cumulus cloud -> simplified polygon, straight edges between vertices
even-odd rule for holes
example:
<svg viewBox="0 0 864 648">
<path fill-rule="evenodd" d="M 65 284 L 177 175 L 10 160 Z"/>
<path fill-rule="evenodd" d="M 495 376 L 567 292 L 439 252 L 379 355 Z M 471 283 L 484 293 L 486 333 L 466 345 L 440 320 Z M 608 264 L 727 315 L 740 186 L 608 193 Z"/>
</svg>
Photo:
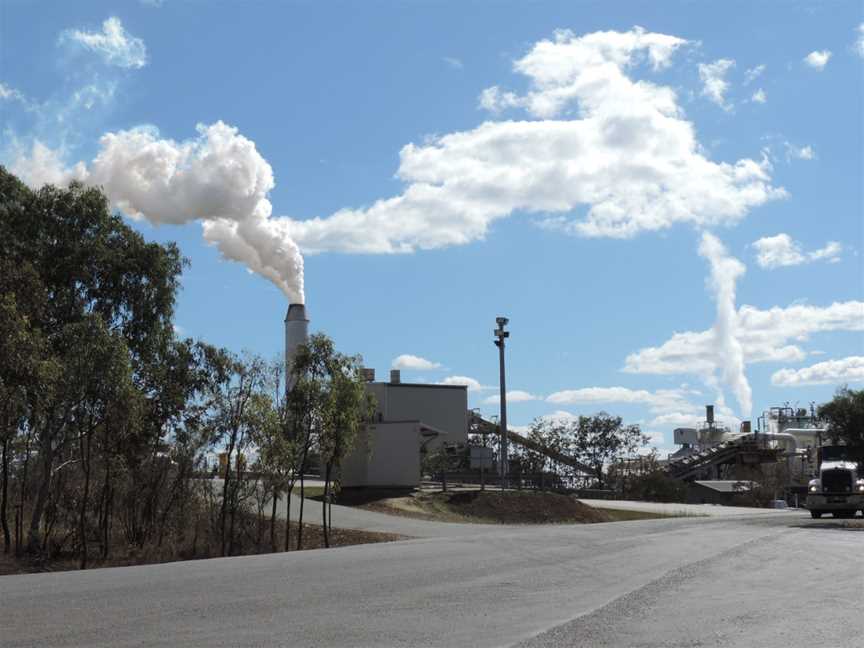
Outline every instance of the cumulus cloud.
<svg viewBox="0 0 864 648">
<path fill-rule="evenodd" d="M 216 245 L 224 257 L 244 264 L 251 270 L 271 280 L 293 302 L 304 302 L 302 257 L 288 230 L 287 219 L 271 218 L 272 208 L 267 196 L 275 185 L 271 167 L 256 149 L 254 142 L 242 136 L 237 129 L 220 121 L 210 125 L 198 124 L 198 137 L 182 142 L 161 138 L 154 127 L 142 127 L 103 135 L 98 153 L 88 166 L 80 162 L 71 169 L 63 168 L 59 154 L 37 143 L 29 156 L 20 158 L 12 169 L 34 187 L 46 182 L 63 185 L 73 178 L 103 188 L 113 205 L 133 218 L 142 218 L 154 224 L 182 224 L 197 221 L 201 223 L 205 240 Z"/>
<path fill-rule="evenodd" d="M 328 216 L 289 222 L 289 233 L 305 252 L 403 253 L 468 243 L 485 237 L 491 224 L 520 210 L 559 218 L 551 223 L 556 229 L 584 236 L 626 238 L 644 232 L 662 230 L 681 222 L 702 225 L 734 224 L 743 219 L 751 208 L 786 195 L 783 189 L 772 186 L 770 161 L 745 158 L 732 163 L 714 162 L 705 157 L 692 123 L 685 120 L 674 89 L 631 77 L 641 61 L 657 70 L 669 64 L 675 51 L 688 41 L 672 36 L 650 33 L 638 28 L 627 32 L 600 32 L 579 36 L 565 30 L 535 44 L 514 66 L 515 71 L 529 78 L 529 91 L 523 96 L 493 86 L 481 94 L 480 105 L 495 110 L 517 108 L 538 119 L 491 121 L 467 131 L 447 134 L 422 145 L 408 144 L 401 150 L 398 176 L 407 186 L 400 195 L 380 200 L 363 209 L 344 208 Z M 559 119 L 574 108 L 579 118 Z"/>
<path fill-rule="evenodd" d="M 517 211 L 544 213 L 548 227 L 579 236 L 625 238 L 687 222 L 699 226 L 736 224 L 753 208 L 787 194 L 771 182 L 771 161 L 745 158 L 733 163 L 709 161 L 672 88 L 631 77 L 645 62 L 655 71 L 669 65 L 676 50 L 688 41 L 635 28 L 628 32 L 600 32 L 579 36 L 563 31 L 537 43 L 513 67 L 529 79 L 529 91 L 523 96 L 512 95 L 513 104 L 538 119 L 485 122 L 473 130 L 448 134 L 422 145 L 407 144 L 401 151 L 398 175 L 407 185 L 402 193 L 359 209 L 344 208 L 329 216 L 309 219 L 273 218 L 267 194 L 273 186 L 272 170 L 250 141 L 222 122 L 200 127 L 198 137 L 182 142 L 161 138 L 154 128 L 141 127 L 104 135 L 98 155 L 87 168 L 87 182 L 103 185 L 114 203 L 128 213 L 158 223 L 201 222 L 206 240 L 218 245 L 223 255 L 270 279 L 293 300 L 302 300 L 302 252 L 400 253 L 465 244 L 483 238 L 492 223 Z M 578 119 L 554 119 L 572 108 L 578 111 Z M 109 25 L 104 33 L 130 36 Z M 83 39 L 97 49 L 103 40 Z"/>
<path fill-rule="evenodd" d="M 397 369 L 420 371 L 434 370 L 441 368 L 441 364 L 421 357 L 409 354 L 402 354 L 393 359 L 391 364 L 392 368 Z"/>
<path fill-rule="evenodd" d="M 567 405 L 609 403 L 619 403 L 643 405 L 649 407 L 651 411 L 656 413 L 672 410 L 681 410 L 690 411 L 697 407 L 687 400 L 688 396 L 695 393 L 691 390 L 683 388 L 677 389 L 663 389 L 654 391 L 638 390 L 618 386 L 614 387 L 591 387 L 559 391 L 549 395 L 545 400 L 552 404 Z"/>
<path fill-rule="evenodd" d="M 824 384 L 841 384 L 864 381 L 864 356 L 852 356 L 841 359 L 822 362 L 800 369 L 782 369 L 774 373 L 771 378 L 772 385 L 780 386 L 798 386 Z"/>
<path fill-rule="evenodd" d="M 822 50 L 820 51 L 814 51 L 810 53 L 803 59 L 804 63 L 815 70 L 820 71 L 824 69 L 833 54 L 828 50 Z"/>
<path fill-rule="evenodd" d="M 767 102 L 767 96 L 765 92 L 761 87 L 750 97 L 753 102 L 763 104 Z"/>
<path fill-rule="evenodd" d="M 671 412 L 657 416 L 650 421 L 648 425 L 652 427 L 656 427 L 677 428 L 681 427 L 698 428 L 705 420 L 705 414 L 677 412 Z"/>
<path fill-rule="evenodd" d="M 442 385 L 463 385 L 468 387 L 468 391 L 482 391 L 490 388 L 483 385 L 480 382 L 473 378 L 465 376 L 454 375 L 446 377 L 435 384 Z"/>
<path fill-rule="evenodd" d="M 68 185 L 73 180 L 83 181 L 87 175 L 86 166 L 81 162 L 68 169 L 64 162 L 62 151 L 48 147 L 37 138 L 28 150 L 19 150 L 11 162 L 10 171 L 31 187 L 37 188 L 47 184 L 62 186 Z"/>
<path fill-rule="evenodd" d="M 526 391 L 520 390 L 514 390 L 506 392 L 507 403 L 515 403 L 542 400 L 542 397 L 534 395 Z M 500 403 L 500 395 L 494 395 L 486 398 L 483 402 L 485 404 L 496 404 Z"/>
<path fill-rule="evenodd" d="M 145 43 L 141 38 L 134 37 L 125 30 L 119 18 L 111 17 L 103 21 L 102 32 L 90 32 L 72 29 L 64 31 L 61 37 L 61 41 L 71 42 L 96 53 L 108 64 L 124 68 L 143 68 L 147 63 L 147 55 Z"/>
<path fill-rule="evenodd" d="M 788 234 L 781 233 L 775 236 L 760 238 L 752 244 L 757 253 L 757 263 L 762 267 L 768 269 L 805 264 L 820 260 L 826 260 L 830 262 L 837 262 L 842 251 L 842 246 L 839 242 L 833 241 L 828 242 L 824 247 L 810 252 L 804 252 L 800 243 L 793 240 Z"/>
<path fill-rule="evenodd" d="M 701 94 L 725 110 L 732 108 L 726 102 L 725 95 L 730 86 L 729 82 L 725 78 L 730 69 L 735 66 L 735 61 L 730 59 L 719 59 L 713 63 L 703 64 L 699 64 L 698 69 L 699 76 L 703 84 L 702 92 Z"/>
<path fill-rule="evenodd" d="M 857 33 L 857 38 L 855 42 L 853 47 L 856 52 L 860 57 L 864 58 L 864 23 L 860 23 L 856 29 Z"/>
<path fill-rule="evenodd" d="M 808 354 L 798 345 L 817 333 L 832 331 L 864 331 L 864 301 L 836 302 L 824 307 L 800 304 L 763 310 L 747 305 L 740 307 L 736 314 L 736 330 L 743 349 L 745 364 L 772 362 L 798 362 L 804 360 Z M 720 361 L 712 330 L 697 332 L 689 331 L 676 333 L 660 346 L 644 348 L 627 356 L 623 371 L 630 373 L 668 375 L 705 375 L 714 372 Z"/>
</svg>

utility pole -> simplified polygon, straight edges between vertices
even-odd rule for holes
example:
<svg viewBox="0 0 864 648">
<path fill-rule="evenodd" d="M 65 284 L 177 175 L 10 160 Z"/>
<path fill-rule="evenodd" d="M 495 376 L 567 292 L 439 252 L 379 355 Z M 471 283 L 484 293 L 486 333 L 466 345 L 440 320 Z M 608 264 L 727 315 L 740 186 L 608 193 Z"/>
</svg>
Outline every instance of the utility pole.
<svg viewBox="0 0 864 648">
<path fill-rule="evenodd" d="M 498 327 L 492 334 L 497 338 L 494 343 L 499 349 L 500 383 L 500 420 L 501 448 L 500 457 L 501 489 L 505 490 L 507 483 L 509 454 L 508 449 L 506 408 L 505 351 L 505 339 L 509 337 L 509 333 L 503 329 L 508 323 L 510 319 L 500 316 L 495 319 Z"/>
</svg>

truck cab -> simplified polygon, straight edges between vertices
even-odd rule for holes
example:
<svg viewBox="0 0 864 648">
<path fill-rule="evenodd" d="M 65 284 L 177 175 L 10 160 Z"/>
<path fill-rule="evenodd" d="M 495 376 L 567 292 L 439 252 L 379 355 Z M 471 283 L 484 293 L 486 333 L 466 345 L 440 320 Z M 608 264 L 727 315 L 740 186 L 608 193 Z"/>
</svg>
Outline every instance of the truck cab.
<svg viewBox="0 0 864 648">
<path fill-rule="evenodd" d="M 854 516 L 857 510 L 864 512 L 864 479 L 862 473 L 862 464 L 855 449 L 845 446 L 826 446 L 820 449 L 819 477 L 809 481 L 806 505 L 813 518 L 820 518 L 823 513 L 832 513 L 834 518 Z"/>
</svg>

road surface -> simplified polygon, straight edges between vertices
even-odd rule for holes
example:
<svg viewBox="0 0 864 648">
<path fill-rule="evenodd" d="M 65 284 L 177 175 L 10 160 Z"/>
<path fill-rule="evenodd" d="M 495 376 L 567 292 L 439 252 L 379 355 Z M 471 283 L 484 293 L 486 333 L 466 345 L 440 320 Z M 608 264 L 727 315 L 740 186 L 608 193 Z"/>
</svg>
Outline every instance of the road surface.
<svg viewBox="0 0 864 648">
<path fill-rule="evenodd" d="M 476 527 L 472 535 L 463 532 L 394 543 L 147 566 L 0 578 L 0 646 L 516 646 L 681 646 L 849 648 L 862 646 L 864 595 L 864 532 L 842 528 L 842 522 L 810 520 L 805 512 L 793 511 L 731 518 L 681 518 L 604 524 L 509 527 Z"/>
</svg>

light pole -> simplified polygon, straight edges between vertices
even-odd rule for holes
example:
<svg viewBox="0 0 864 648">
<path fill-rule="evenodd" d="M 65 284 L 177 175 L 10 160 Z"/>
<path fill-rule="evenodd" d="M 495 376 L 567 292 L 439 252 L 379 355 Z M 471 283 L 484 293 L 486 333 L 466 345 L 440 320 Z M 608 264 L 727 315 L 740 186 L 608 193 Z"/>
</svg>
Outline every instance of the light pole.
<svg viewBox="0 0 864 648">
<path fill-rule="evenodd" d="M 500 383 L 500 423 L 501 445 L 500 460 L 501 485 L 502 491 L 506 486 L 508 471 L 508 461 L 509 457 L 508 448 L 506 406 L 505 352 L 505 339 L 509 337 L 509 333 L 503 329 L 509 322 L 508 318 L 499 316 L 495 318 L 498 327 L 492 334 L 497 338 L 493 342 L 499 349 Z"/>
</svg>

